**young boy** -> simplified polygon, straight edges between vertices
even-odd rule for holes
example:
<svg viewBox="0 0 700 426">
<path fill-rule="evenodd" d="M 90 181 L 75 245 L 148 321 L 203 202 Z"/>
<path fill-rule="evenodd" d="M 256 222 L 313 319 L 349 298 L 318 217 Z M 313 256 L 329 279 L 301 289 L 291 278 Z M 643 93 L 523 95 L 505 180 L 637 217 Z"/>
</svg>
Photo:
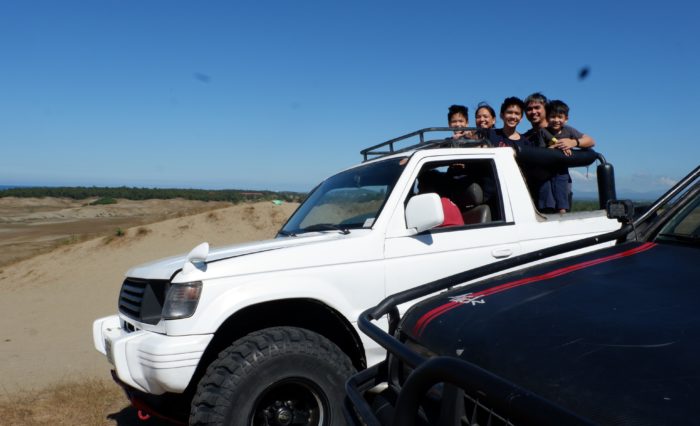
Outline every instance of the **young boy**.
<svg viewBox="0 0 700 426">
<path fill-rule="evenodd" d="M 588 148 L 595 145 L 594 140 L 590 137 L 567 125 L 569 114 L 569 106 L 562 101 L 558 100 L 553 100 L 548 103 L 546 108 L 547 118 L 547 128 L 545 133 L 549 147 L 555 149 L 561 149 L 567 155 L 571 155 L 571 148 Z M 571 210 L 571 179 L 567 167 L 555 169 L 552 179 L 551 177 L 549 184 L 554 205 L 554 210 L 562 214 Z M 551 208 L 551 204 L 547 207 Z"/>
<path fill-rule="evenodd" d="M 459 127 L 468 127 L 468 110 L 466 106 L 460 105 L 451 105 L 448 110 L 448 126 L 452 128 Z M 468 136 L 466 131 L 454 131 L 453 139 L 457 139 Z"/>
</svg>

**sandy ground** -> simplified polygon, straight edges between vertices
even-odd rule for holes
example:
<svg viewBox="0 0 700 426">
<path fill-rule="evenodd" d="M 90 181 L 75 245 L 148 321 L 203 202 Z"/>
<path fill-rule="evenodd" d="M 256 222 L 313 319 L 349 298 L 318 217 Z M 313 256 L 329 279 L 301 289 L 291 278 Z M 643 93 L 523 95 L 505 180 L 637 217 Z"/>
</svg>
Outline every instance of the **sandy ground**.
<svg viewBox="0 0 700 426">
<path fill-rule="evenodd" d="M 58 381 L 88 377 L 109 378 L 109 363 L 93 348 L 91 327 L 94 319 L 116 313 L 118 293 L 126 270 L 135 265 L 159 258 L 186 252 L 203 241 L 218 246 L 272 237 L 298 205 L 292 204 L 275 205 L 269 202 L 248 203 L 187 215 L 194 212 L 213 208 L 193 202 L 153 200 L 141 202 L 123 202 L 110 206 L 86 206 L 65 200 L 54 200 L 54 205 L 48 207 L 46 200 L 28 200 L 24 208 L 20 199 L 0 201 L 0 252 L 4 253 L 5 265 L 0 267 L 0 389 L 6 392 L 43 387 Z M 52 250 L 20 261 L 12 260 L 11 252 L 43 240 L 55 241 Z M 159 216 L 183 216 L 143 225 Z M 52 247 L 39 245 L 29 249 L 23 256 L 31 255 L 31 250 L 47 250 Z M 125 235 L 117 236 L 110 230 L 122 225 Z M 85 235 L 94 237 L 82 242 Z"/>
<path fill-rule="evenodd" d="M 119 200 L 117 204 L 93 206 L 89 204 L 95 199 L 82 200 L 78 201 L 64 198 L 29 198 L 1 197 L 0 202 L 0 267 L 53 249 L 59 246 L 77 242 L 101 235 L 114 234 L 117 229 L 169 219 L 232 205 L 230 203 L 191 201 L 179 199 L 134 201 L 130 200 Z"/>
</svg>

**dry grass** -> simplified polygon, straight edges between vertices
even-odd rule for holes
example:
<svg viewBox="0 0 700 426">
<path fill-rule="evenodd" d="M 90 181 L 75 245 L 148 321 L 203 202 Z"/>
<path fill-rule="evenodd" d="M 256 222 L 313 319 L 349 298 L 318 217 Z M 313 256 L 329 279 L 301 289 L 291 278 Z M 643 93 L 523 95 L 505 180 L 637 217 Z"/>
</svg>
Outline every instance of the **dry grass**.
<svg viewBox="0 0 700 426">
<path fill-rule="evenodd" d="M 242 214 L 243 220 L 252 225 L 255 229 L 260 230 L 265 229 L 267 224 L 263 222 L 260 213 L 256 210 L 255 206 L 246 206 Z"/>
<path fill-rule="evenodd" d="M 0 396 L 0 425 L 47 426 L 51 425 L 138 426 L 165 426 L 169 423 L 160 422 L 155 419 L 144 422 L 138 419 L 136 410 L 131 407 L 122 390 L 112 382 L 96 379 L 85 379 L 87 380 L 61 383 L 43 389 L 32 391 L 22 391 L 9 395 Z"/>
<path fill-rule="evenodd" d="M 141 237 L 146 235 L 152 232 L 153 231 L 149 228 L 145 227 L 138 227 L 136 231 L 136 235 L 137 237 Z"/>
<path fill-rule="evenodd" d="M 139 238 L 143 237 L 151 233 L 152 229 L 142 226 L 133 231 L 129 230 L 123 230 L 119 228 L 111 235 L 106 236 L 102 238 L 103 244 L 107 245 L 125 241 L 127 236 L 133 235 L 134 237 Z"/>
</svg>

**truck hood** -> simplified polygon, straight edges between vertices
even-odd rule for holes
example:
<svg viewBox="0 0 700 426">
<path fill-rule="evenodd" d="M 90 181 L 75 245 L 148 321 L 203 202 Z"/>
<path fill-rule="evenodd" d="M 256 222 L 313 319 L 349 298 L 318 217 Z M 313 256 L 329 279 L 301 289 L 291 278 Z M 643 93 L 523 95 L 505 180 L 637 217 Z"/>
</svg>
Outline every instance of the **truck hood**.
<svg viewBox="0 0 700 426">
<path fill-rule="evenodd" d="M 561 261 L 546 264 L 444 293 L 413 306 L 401 322 L 402 333 L 434 354 L 461 358 L 552 401 L 561 406 L 601 424 L 633 423 L 644 418 L 644 424 L 674 424 L 695 414 L 695 399 L 689 390 L 700 388 L 700 377 L 697 373 L 697 355 L 700 350 L 700 288 L 697 275 L 700 249 L 678 245 L 634 242 L 623 244 Z"/>
<path fill-rule="evenodd" d="M 209 251 L 202 263 L 206 264 L 224 259 L 240 257 L 273 250 L 282 250 L 296 247 L 321 244 L 348 237 L 337 232 L 324 232 L 322 233 L 309 233 L 294 237 L 281 237 L 272 239 L 219 247 Z M 159 279 L 164 280 L 171 279 L 177 272 L 181 270 L 187 261 L 188 253 L 165 258 L 133 267 L 127 271 L 126 276 L 145 279 Z M 366 233 L 366 230 L 355 230 L 354 234 Z"/>
</svg>

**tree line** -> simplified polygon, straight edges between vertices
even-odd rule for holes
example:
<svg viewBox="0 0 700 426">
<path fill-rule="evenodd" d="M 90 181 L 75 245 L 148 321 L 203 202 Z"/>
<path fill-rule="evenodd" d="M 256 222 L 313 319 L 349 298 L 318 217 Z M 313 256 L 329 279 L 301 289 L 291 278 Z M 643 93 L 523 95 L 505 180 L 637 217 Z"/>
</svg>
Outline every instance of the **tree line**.
<svg viewBox="0 0 700 426">
<path fill-rule="evenodd" d="M 103 198 L 138 200 L 157 199 L 167 199 L 180 198 L 189 200 L 208 201 L 228 201 L 235 203 L 253 200 L 261 201 L 278 199 L 287 202 L 299 202 L 305 198 L 306 193 L 290 192 L 239 190 L 230 189 L 218 190 L 190 189 L 176 188 L 148 188 L 126 187 L 29 187 L 11 188 L 0 191 L 0 197 L 21 197 L 26 198 L 31 197 L 38 198 L 47 197 L 68 198 L 78 200 L 98 197 Z"/>
</svg>

